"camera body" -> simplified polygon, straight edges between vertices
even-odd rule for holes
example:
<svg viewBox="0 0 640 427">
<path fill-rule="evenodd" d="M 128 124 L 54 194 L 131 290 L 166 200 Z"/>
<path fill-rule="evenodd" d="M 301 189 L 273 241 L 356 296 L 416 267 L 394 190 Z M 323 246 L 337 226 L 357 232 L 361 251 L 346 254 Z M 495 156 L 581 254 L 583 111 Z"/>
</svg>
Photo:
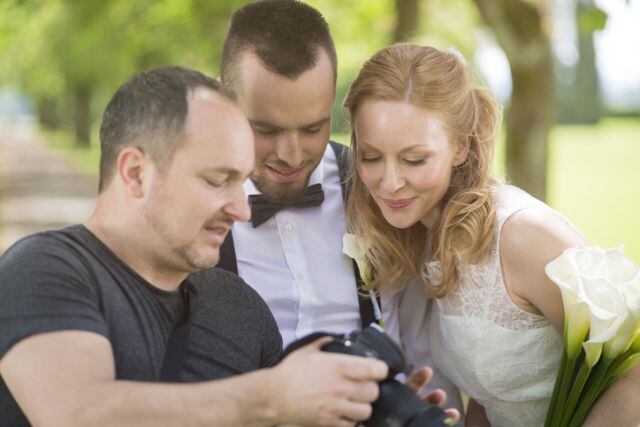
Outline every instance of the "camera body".
<svg viewBox="0 0 640 427">
<path fill-rule="evenodd" d="M 394 379 L 397 374 L 404 373 L 408 375 L 413 371 L 413 367 L 408 361 L 401 347 L 376 324 L 372 324 L 361 331 L 356 331 L 343 335 L 339 335 L 324 333 L 315 333 L 302 338 L 289 345 L 285 351 L 285 355 L 322 336 L 331 336 L 335 339 L 322 347 L 323 351 L 373 358 L 386 362 L 389 368 L 389 373 L 387 378 L 379 382 L 380 393 L 378 398 L 372 405 L 372 415 L 363 425 L 367 427 L 441 427 L 454 425 L 452 421 L 438 405 L 430 405 L 422 401 L 412 389 Z"/>
</svg>

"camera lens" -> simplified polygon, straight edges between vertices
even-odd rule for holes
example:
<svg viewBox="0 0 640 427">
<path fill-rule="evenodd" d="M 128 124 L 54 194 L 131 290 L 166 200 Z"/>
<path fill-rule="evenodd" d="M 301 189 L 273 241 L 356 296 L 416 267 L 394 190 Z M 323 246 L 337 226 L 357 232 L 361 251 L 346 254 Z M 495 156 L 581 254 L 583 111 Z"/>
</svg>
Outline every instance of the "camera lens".
<svg viewBox="0 0 640 427">
<path fill-rule="evenodd" d="M 408 387 L 394 380 L 387 380 L 379 383 L 380 393 L 378 400 L 373 405 L 372 417 L 363 424 L 367 427 L 433 427 L 450 426 L 447 422 L 448 416 L 439 406 L 426 404 Z"/>
</svg>

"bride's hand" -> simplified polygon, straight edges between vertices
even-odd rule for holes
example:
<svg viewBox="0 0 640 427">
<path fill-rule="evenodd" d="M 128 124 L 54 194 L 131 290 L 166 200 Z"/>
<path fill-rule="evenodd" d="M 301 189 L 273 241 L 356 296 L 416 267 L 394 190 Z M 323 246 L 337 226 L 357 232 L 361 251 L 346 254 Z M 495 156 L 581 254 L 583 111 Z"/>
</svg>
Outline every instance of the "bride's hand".
<svg viewBox="0 0 640 427">
<path fill-rule="evenodd" d="M 433 375 L 433 370 L 427 367 L 423 367 L 414 371 L 406 380 L 405 384 L 417 393 L 429 383 Z M 446 399 L 446 392 L 441 389 L 435 389 L 421 398 L 426 403 L 431 404 L 442 405 Z M 458 410 L 454 408 L 450 408 L 445 410 L 448 416 L 452 418 L 457 422 L 460 420 L 460 414 Z"/>
</svg>

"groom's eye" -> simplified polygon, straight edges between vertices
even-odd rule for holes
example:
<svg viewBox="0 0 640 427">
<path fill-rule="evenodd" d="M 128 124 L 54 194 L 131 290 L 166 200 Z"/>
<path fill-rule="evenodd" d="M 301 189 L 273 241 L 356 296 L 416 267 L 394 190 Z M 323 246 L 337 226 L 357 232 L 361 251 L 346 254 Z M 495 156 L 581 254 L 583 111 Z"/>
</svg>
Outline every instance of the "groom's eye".
<svg viewBox="0 0 640 427">
<path fill-rule="evenodd" d="M 255 128 L 255 131 L 261 135 L 266 136 L 273 136 L 279 133 L 279 131 L 275 129 L 271 128 Z"/>
<path fill-rule="evenodd" d="M 315 127 L 305 128 L 304 127 L 303 132 L 306 134 L 315 134 L 321 131 L 322 127 L 323 126 L 313 126 Z"/>
</svg>

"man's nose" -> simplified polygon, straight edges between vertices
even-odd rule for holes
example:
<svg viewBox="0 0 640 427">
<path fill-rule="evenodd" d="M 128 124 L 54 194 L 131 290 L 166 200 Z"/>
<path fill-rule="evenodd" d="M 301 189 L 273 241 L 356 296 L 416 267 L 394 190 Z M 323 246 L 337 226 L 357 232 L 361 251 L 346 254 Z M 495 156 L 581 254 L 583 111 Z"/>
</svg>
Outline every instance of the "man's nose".
<svg viewBox="0 0 640 427">
<path fill-rule="evenodd" d="M 243 188 L 241 186 L 240 189 L 235 192 L 231 201 L 226 205 L 224 210 L 226 214 L 230 216 L 234 221 L 238 221 L 242 222 L 247 221 L 251 218 L 251 210 L 249 205 Z"/>
<path fill-rule="evenodd" d="M 297 169 L 303 162 L 303 151 L 298 131 L 284 131 L 277 142 L 277 148 L 276 152 L 279 159 L 287 164 L 291 169 Z"/>
</svg>

